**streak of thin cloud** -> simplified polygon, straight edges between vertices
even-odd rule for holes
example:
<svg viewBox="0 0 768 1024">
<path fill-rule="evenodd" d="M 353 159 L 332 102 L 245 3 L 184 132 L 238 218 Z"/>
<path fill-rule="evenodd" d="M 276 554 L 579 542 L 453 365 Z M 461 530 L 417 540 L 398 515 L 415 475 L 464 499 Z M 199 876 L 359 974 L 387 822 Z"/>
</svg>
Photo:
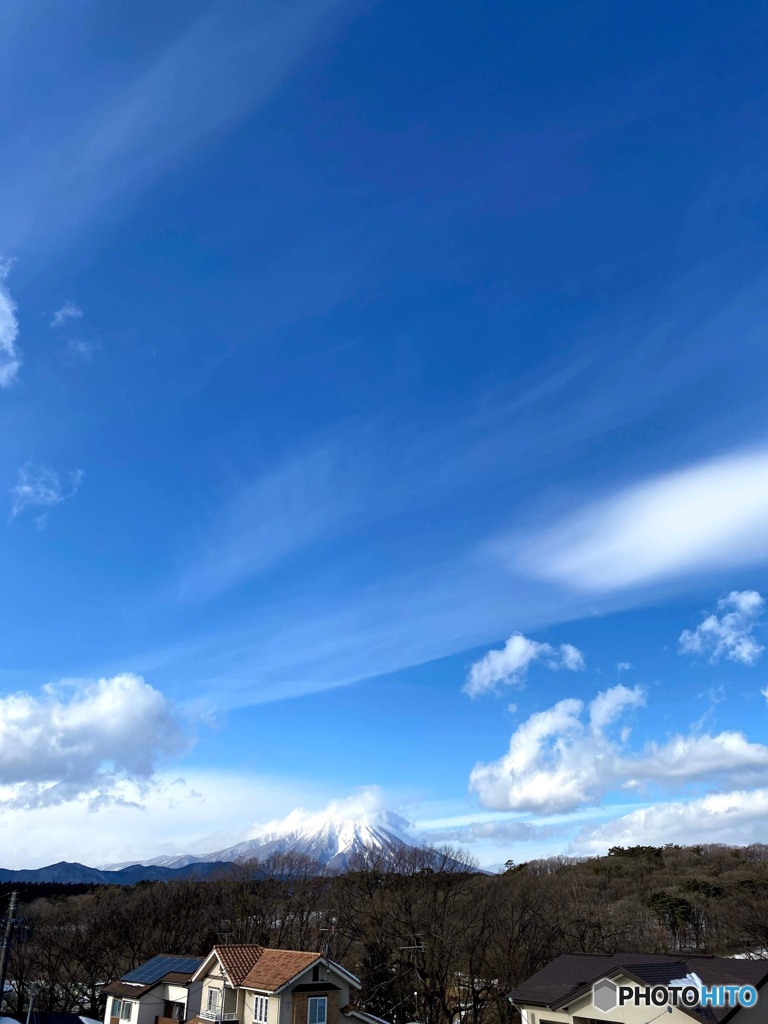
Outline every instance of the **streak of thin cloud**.
<svg viewBox="0 0 768 1024">
<path fill-rule="evenodd" d="M 191 25 L 150 64 L 144 67 L 128 85 L 63 119 L 28 124 L 30 136 L 44 135 L 26 167 L 5 161 L 0 186 L 6 201 L 0 223 L 0 247 L 18 256 L 45 230 L 47 242 L 63 232 L 81 228 L 107 200 L 112 200 L 169 171 L 202 144 L 268 101 L 307 54 L 334 28 L 340 15 L 351 10 L 349 0 L 294 0 L 290 3 L 246 4 L 229 3 L 215 6 Z M 68 127 L 74 121 L 78 128 L 73 133 Z M 48 155 L 41 162 L 40 151 Z"/>
</svg>

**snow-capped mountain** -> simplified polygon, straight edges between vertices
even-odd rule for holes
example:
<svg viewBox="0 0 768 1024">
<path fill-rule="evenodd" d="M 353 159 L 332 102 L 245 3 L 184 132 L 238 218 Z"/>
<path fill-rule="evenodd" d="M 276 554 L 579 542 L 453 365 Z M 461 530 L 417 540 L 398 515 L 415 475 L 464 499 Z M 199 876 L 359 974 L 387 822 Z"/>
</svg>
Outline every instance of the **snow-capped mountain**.
<svg viewBox="0 0 768 1024">
<path fill-rule="evenodd" d="M 0 882 L 58 882 L 90 885 L 101 884 L 131 885 L 146 880 L 203 879 L 226 876 L 237 862 L 254 861 L 263 862 L 273 853 L 300 853 L 321 864 L 331 871 L 344 871 L 356 855 L 370 855 L 385 862 L 404 849 L 420 849 L 420 844 L 405 831 L 406 821 L 386 811 L 367 816 L 362 820 L 341 816 L 313 817 L 298 812 L 291 815 L 276 828 L 266 829 L 255 837 L 218 851 L 203 855 L 164 856 L 140 862 L 106 865 L 101 868 L 93 868 L 77 863 L 61 863 L 30 870 L 0 870 Z M 466 869 L 462 862 L 456 861 L 449 855 L 436 854 L 434 862 L 426 852 L 427 864 L 441 870 Z"/>
<path fill-rule="evenodd" d="M 345 870 L 355 855 L 376 853 L 386 858 L 405 848 L 420 845 L 405 832 L 407 821 L 392 812 L 379 811 L 372 820 L 357 820 L 345 817 L 299 816 L 289 815 L 280 827 L 263 832 L 255 837 L 226 848 L 203 855 L 184 855 L 160 857 L 140 862 L 146 866 L 181 868 L 189 865 L 215 862 L 264 861 L 272 854 L 294 852 L 307 856 L 332 870 Z M 114 868 L 125 865 L 110 865 Z"/>
</svg>

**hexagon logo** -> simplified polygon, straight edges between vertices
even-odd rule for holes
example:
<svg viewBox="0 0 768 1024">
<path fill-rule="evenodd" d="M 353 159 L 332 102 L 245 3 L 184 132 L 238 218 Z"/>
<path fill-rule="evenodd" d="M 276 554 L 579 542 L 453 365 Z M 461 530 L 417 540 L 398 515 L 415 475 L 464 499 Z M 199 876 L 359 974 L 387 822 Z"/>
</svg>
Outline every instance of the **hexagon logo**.
<svg viewBox="0 0 768 1024">
<path fill-rule="evenodd" d="M 618 1002 L 616 984 L 608 979 L 602 979 L 593 984 L 593 1003 L 597 1008 L 603 1012 L 607 1012 L 615 1008 Z"/>
</svg>

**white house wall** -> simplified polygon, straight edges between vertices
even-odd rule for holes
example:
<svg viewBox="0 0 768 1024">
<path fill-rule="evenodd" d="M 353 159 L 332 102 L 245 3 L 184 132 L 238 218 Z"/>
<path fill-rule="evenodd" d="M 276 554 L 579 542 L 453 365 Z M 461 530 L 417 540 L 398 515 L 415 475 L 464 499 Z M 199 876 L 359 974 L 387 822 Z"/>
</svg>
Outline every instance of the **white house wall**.
<svg viewBox="0 0 768 1024">
<path fill-rule="evenodd" d="M 164 999 L 173 1002 L 182 1003 L 186 1005 L 188 991 L 185 986 L 170 984 L 164 984 L 161 991 Z"/>
<path fill-rule="evenodd" d="M 105 1024 L 109 1024 L 110 1020 L 114 1015 L 113 1010 L 115 1003 L 119 1001 L 120 997 L 109 997 L 106 1008 L 105 1015 Z M 138 1003 L 134 1001 L 131 1001 L 131 1013 L 130 1017 L 125 1019 L 125 1024 L 136 1024 L 137 1016 Z"/>
<path fill-rule="evenodd" d="M 245 990 L 244 997 L 244 1016 L 242 1017 L 241 1024 L 253 1024 L 254 1020 L 255 1001 L 258 996 L 264 996 L 268 994 L 264 993 L 259 993 L 249 990 Z M 279 1024 L 280 1016 L 280 996 L 268 996 L 268 1024 Z"/>
</svg>

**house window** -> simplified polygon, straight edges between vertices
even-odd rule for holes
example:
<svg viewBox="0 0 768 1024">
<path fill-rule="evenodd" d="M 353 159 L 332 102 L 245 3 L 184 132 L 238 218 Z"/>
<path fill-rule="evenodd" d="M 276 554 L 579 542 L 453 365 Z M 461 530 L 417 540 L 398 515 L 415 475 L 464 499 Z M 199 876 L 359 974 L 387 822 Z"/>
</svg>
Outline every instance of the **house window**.
<svg viewBox="0 0 768 1024">
<path fill-rule="evenodd" d="M 308 1024 L 327 1024 L 327 996 L 320 997 L 310 997 L 308 1000 Z"/>
<path fill-rule="evenodd" d="M 219 989 L 215 988 L 209 988 L 207 991 L 207 1010 L 210 1012 L 218 1012 L 219 1007 L 220 995 Z"/>
<path fill-rule="evenodd" d="M 268 1020 L 268 1014 L 269 1000 L 267 996 L 255 996 L 254 1009 L 254 1024 L 267 1024 Z"/>
<path fill-rule="evenodd" d="M 122 1020 L 130 1020 L 133 1003 L 131 1001 L 113 998 L 112 1009 L 112 1017 Z"/>
</svg>

